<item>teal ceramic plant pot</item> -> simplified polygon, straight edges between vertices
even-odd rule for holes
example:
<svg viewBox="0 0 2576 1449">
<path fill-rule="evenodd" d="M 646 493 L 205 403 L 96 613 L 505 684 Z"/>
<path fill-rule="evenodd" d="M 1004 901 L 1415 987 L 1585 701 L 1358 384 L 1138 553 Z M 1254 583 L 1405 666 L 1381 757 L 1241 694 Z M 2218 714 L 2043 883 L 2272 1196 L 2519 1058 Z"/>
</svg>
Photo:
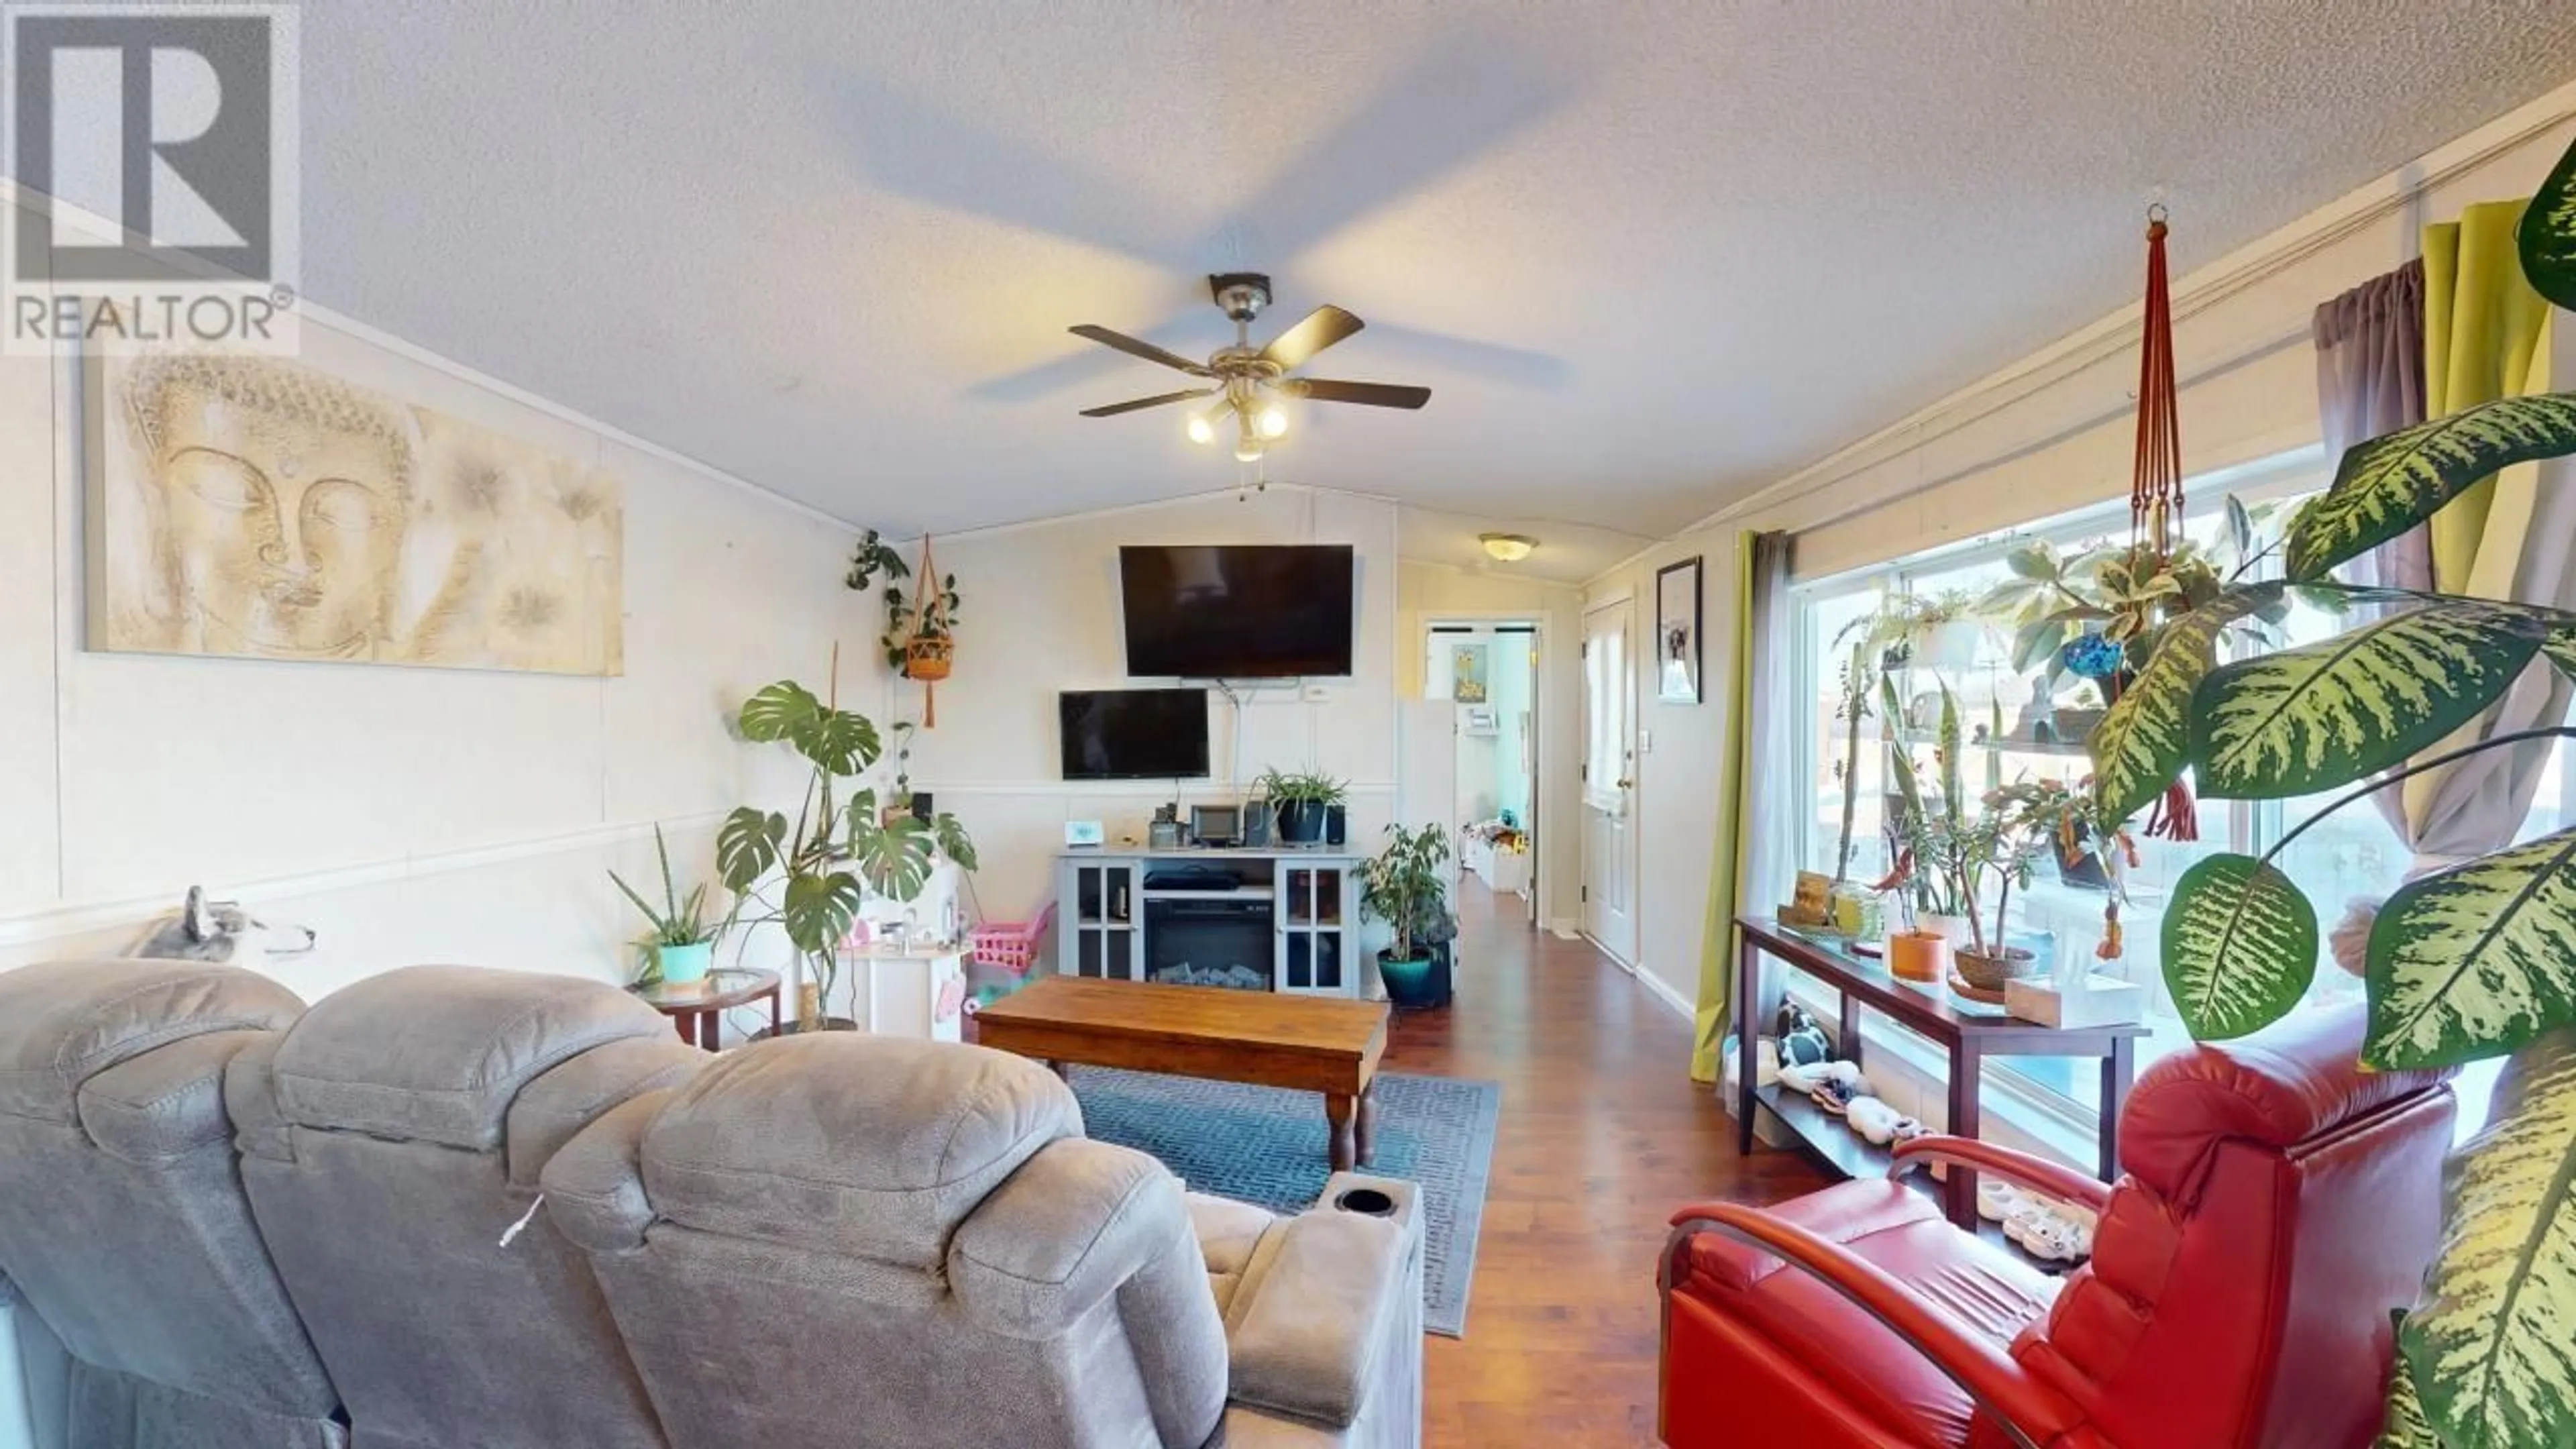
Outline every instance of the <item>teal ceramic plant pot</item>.
<svg viewBox="0 0 2576 1449">
<path fill-rule="evenodd" d="M 1448 1003 L 1451 993 L 1445 945 L 1413 960 L 1395 961 L 1382 952 L 1378 957 L 1379 970 L 1390 1004 L 1398 1009 L 1410 1010 L 1441 1006 Z"/>
<path fill-rule="evenodd" d="M 713 941 L 681 946 L 664 945 L 655 948 L 665 989 L 676 988 L 683 992 L 703 982 L 711 970 Z"/>
</svg>

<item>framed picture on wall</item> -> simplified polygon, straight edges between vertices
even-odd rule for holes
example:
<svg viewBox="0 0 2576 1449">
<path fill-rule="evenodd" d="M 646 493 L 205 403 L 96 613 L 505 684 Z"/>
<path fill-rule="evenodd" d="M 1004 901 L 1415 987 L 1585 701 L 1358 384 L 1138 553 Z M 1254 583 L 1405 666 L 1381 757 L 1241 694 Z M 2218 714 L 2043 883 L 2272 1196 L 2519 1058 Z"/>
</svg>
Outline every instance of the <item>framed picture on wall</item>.
<svg viewBox="0 0 2576 1449">
<path fill-rule="evenodd" d="M 1657 622 L 1658 698 L 1665 702 L 1702 703 L 1702 626 L 1701 609 L 1702 557 L 1695 557 L 1663 567 L 1657 573 Z"/>
<path fill-rule="evenodd" d="M 1481 704 L 1489 701 L 1488 654 L 1486 643 L 1477 642 L 1452 645 L 1452 697 L 1460 704 Z"/>
</svg>

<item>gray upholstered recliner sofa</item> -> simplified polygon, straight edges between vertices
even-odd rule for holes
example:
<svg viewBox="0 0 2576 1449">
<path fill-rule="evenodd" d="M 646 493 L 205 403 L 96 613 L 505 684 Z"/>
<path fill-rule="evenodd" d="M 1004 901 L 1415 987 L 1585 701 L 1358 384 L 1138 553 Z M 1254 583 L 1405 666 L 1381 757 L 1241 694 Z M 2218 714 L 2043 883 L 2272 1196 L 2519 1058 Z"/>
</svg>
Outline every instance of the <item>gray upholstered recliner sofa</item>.
<svg viewBox="0 0 2576 1449">
<path fill-rule="evenodd" d="M 1240 1204 L 1188 1198 L 1170 1171 L 1142 1153 L 1086 1139 L 1071 1090 L 1036 1063 L 987 1049 L 852 1035 L 816 1035 L 734 1051 L 676 1090 L 641 1095 L 608 1113 L 553 1158 L 543 1175 L 550 1216 L 586 1249 L 677 1449 L 835 1449 L 848 1445 L 1010 1445 L 1017 1449 L 1199 1449 L 1203 1445 L 1413 1446 L 1420 1439 L 1421 1227 L 1411 1184 L 1338 1178 L 1321 1209 L 1285 1221 Z M 1361 1186 L 1381 1195 L 1384 1217 L 1334 1210 L 1329 1200 Z"/>
<path fill-rule="evenodd" d="M 462 1401 L 562 1387 L 563 1360 L 525 1349 L 531 1312 L 573 1336 L 597 1331 L 603 1293 L 624 1363 L 592 1359 L 599 1379 L 643 1384 L 656 1423 L 550 1441 L 546 1449 L 667 1442 L 675 1449 L 1011 1444 L 1026 1449 L 1413 1446 L 1420 1434 L 1421 1222 L 1411 1184 L 1337 1175 L 1317 1210 L 1291 1218 L 1187 1193 L 1150 1157 L 1084 1139 L 1072 1094 L 1043 1068 L 996 1052 L 841 1034 L 763 1043 L 711 1059 L 671 1046 L 623 992 L 555 976 L 412 971 L 321 1011 L 304 1047 L 280 1043 L 300 1004 L 246 972 L 177 963 L 84 962 L 0 974 L 0 1264 L 68 1348 L 74 1394 L 60 1421 L 39 1426 L 40 1449 L 333 1449 L 415 1444 L 444 1377 Z M 431 1327 L 387 1352 L 433 1343 L 454 1373 L 403 1371 L 366 1393 L 330 1380 L 389 1295 Z M 541 1176 L 546 1199 L 515 1246 L 476 1247 Z M 335 1259 L 375 1235 L 389 1245 L 380 1278 L 338 1287 Z M 285 1289 L 333 1295 L 318 1359 Z M 401 1404 L 406 1424 L 370 1424 L 369 1402 Z M 255 1180 L 245 1197 L 235 1137 Z"/>
<path fill-rule="evenodd" d="M 577 1444 L 587 1449 L 665 1449 L 666 1441 L 585 1259 L 538 1211 L 538 1173 L 563 1142 L 635 1093 L 684 1082 L 712 1059 L 676 1039 L 660 1015 L 630 994 L 577 978 L 451 966 L 414 966 L 370 977 L 320 1000 L 286 1030 L 235 1057 L 227 1084 L 246 1190 L 284 1282 L 343 1398 L 360 1449 L 514 1449 Z"/>
<path fill-rule="evenodd" d="M 241 1185 L 222 1089 L 229 1062 L 293 1022 L 303 1005 L 286 989 L 244 970 L 159 960 L 50 963 L 0 975 L 0 1274 L 15 1282 L 44 1328 L 20 1333 L 31 1360 L 39 1448 L 342 1449 L 348 1442 L 337 1395 L 273 1266 Z"/>
</svg>

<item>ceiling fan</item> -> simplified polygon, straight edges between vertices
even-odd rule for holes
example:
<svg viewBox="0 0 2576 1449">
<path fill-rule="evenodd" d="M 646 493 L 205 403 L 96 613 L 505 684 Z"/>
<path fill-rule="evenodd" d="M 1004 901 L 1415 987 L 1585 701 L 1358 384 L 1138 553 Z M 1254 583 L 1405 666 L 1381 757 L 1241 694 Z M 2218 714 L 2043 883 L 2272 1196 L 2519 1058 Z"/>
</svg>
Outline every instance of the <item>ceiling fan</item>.
<svg viewBox="0 0 2576 1449">
<path fill-rule="evenodd" d="M 1431 396 L 1428 388 L 1288 376 L 1318 353 L 1359 332 L 1365 326 L 1358 316 L 1333 305 L 1321 306 L 1259 350 L 1249 342 L 1249 324 L 1272 299 L 1269 277 L 1253 273 L 1226 273 L 1208 278 L 1214 302 L 1236 323 L 1237 343 L 1217 350 L 1202 364 L 1132 337 L 1090 323 L 1069 328 L 1073 334 L 1208 381 L 1212 385 L 1082 410 L 1085 417 L 1107 417 L 1147 408 L 1221 395 L 1223 400 L 1189 418 L 1186 431 L 1194 442 L 1212 443 L 1230 413 L 1235 426 L 1237 460 L 1249 463 L 1262 459 L 1268 444 L 1286 433 L 1290 418 L 1278 397 L 1419 410 Z"/>
</svg>

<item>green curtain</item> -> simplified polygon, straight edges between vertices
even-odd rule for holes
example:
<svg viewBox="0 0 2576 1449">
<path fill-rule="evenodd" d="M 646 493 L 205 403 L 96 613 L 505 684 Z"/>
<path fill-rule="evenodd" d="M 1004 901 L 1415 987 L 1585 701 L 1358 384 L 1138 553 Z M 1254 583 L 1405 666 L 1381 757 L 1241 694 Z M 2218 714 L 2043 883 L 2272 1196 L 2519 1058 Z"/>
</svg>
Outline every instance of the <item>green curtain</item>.
<svg viewBox="0 0 2576 1449">
<path fill-rule="evenodd" d="M 2547 331 L 2550 307 L 2524 279 L 2514 237 L 2527 200 L 2469 205 L 2457 221 L 2424 228 L 2427 417 L 2440 418 L 2489 401 L 2548 390 Z M 2501 590 L 2480 591 L 2473 581 L 2483 574 L 2510 586 L 2512 556 L 2518 552 L 2536 470 L 2528 466 L 2475 485 L 2432 519 L 2436 587 L 2446 591 L 2508 596 Z M 2507 526 L 2491 531 L 2490 518 Z M 2506 517 L 2493 518 L 2502 503 Z"/>
<path fill-rule="evenodd" d="M 2514 237 L 2526 200 L 2469 205 L 2457 220 L 2424 228 L 2426 413 L 2436 419 L 2491 400 L 2551 390 L 2554 314 L 2521 272 Z M 2434 584 L 2442 591 L 2566 608 L 2576 601 L 2576 572 L 2568 566 L 2567 541 L 2576 531 L 2576 479 L 2543 480 L 2543 469 L 2564 472 L 2563 463 L 2511 467 L 2473 487 L 2430 520 Z M 2484 853 L 2508 843 L 2524 818 L 2550 756 L 2547 748 L 2495 752 L 2408 779 L 2390 802 L 2400 837 L 2426 862 Z M 2566 719 L 2570 689 L 2562 675 L 2536 668 L 2481 718 L 2425 753 L 2447 751 L 2481 738 Z"/>
<path fill-rule="evenodd" d="M 1753 787 L 1766 746 L 1775 741 L 1770 681 L 1776 660 L 1775 620 L 1786 592 L 1789 543 L 1787 534 L 1746 532 L 1738 536 L 1734 553 L 1733 638 L 1729 658 L 1724 750 L 1720 763 L 1718 806 L 1696 1007 L 1696 1028 L 1690 1075 L 1699 1082 L 1716 1082 L 1736 988 L 1738 949 L 1734 918 L 1743 907 L 1757 806 Z"/>
</svg>

